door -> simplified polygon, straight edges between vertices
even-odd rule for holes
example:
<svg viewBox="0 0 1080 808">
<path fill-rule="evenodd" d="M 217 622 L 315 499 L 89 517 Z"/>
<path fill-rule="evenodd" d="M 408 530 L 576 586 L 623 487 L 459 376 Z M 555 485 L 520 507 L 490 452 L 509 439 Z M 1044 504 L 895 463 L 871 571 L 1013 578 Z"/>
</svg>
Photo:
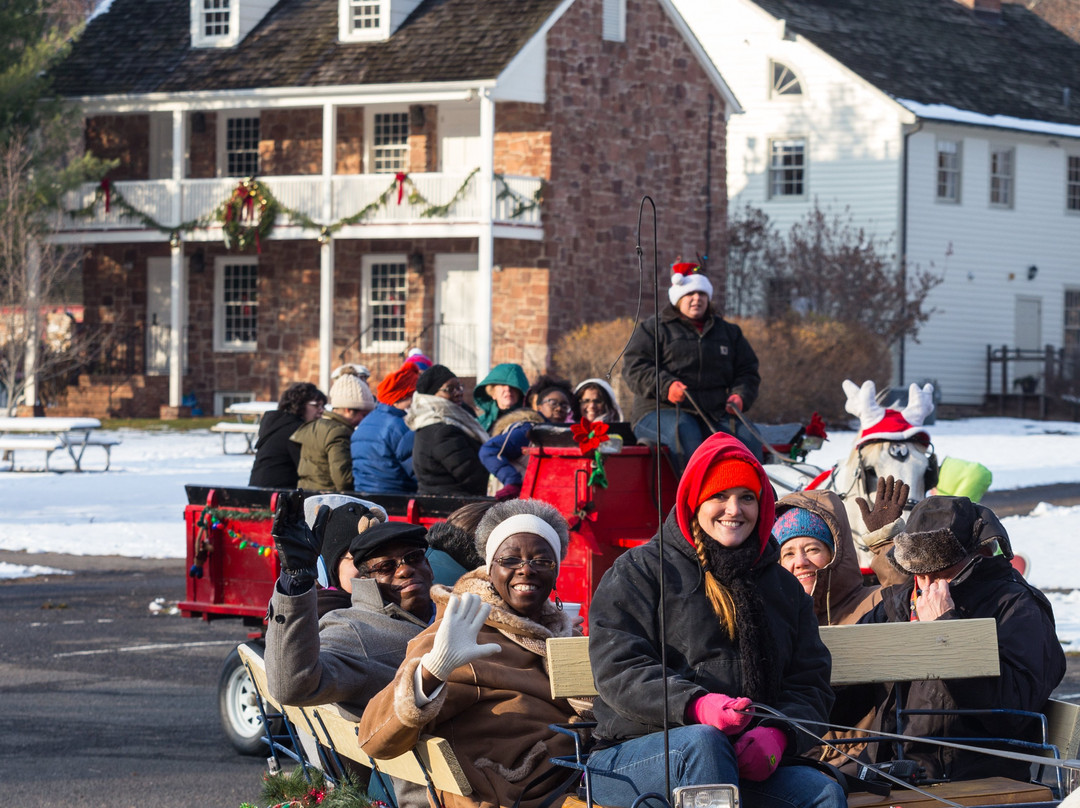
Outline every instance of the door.
<svg viewBox="0 0 1080 808">
<path fill-rule="evenodd" d="M 477 304 L 479 297 L 477 286 L 479 278 L 477 254 L 436 254 L 435 259 L 436 297 L 436 350 L 435 361 L 448 367 L 459 376 L 475 376 L 477 367 L 476 346 L 476 329 L 483 320 L 479 315 Z"/>
<path fill-rule="evenodd" d="M 1015 303 L 1015 341 L 1016 347 L 1026 352 L 1043 351 L 1041 307 L 1041 297 L 1017 297 Z M 1010 383 L 1014 388 L 1011 392 L 1035 392 L 1028 381 L 1027 386 L 1017 384 L 1018 379 L 1040 378 L 1044 368 L 1044 362 L 1040 360 L 1015 362 L 1010 369 Z"/>
<path fill-rule="evenodd" d="M 152 257 L 147 259 L 146 375 L 167 375 L 169 371 L 169 359 L 171 340 L 171 259 L 164 257 Z M 185 312 L 183 359 L 184 370 L 187 370 L 187 313 Z M 185 281 L 187 267 L 185 259 Z"/>
<path fill-rule="evenodd" d="M 480 133 L 479 110 L 476 104 L 462 107 L 440 107 L 438 126 L 440 137 L 440 150 L 441 172 L 467 174 L 480 165 Z"/>
</svg>

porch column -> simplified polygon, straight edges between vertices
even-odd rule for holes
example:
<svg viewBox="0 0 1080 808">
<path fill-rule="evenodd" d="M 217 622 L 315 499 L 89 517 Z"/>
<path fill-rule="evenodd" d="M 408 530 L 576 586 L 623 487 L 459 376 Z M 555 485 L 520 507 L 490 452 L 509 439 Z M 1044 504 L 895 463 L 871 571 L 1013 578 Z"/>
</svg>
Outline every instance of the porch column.
<svg viewBox="0 0 1080 808">
<path fill-rule="evenodd" d="M 492 354 L 492 275 L 494 259 L 494 227 L 493 220 L 494 208 L 493 163 L 495 116 L 495 101 L 491 98 L 489 89 L 480 89 L 480 170 L 478 178 L 480 217 L 480 231 L 478 239 L 478 306 L 479 320 L 476 341 L 476 363 L 478 379 L 483 377 L 490 371 Z"/>
<path fill-rule="evenodd" d="M 333 344 L 333 294 L 334 272 L 334 243 L 327 233 L 319 236 L 320 250 L 319 362 L 319 387 L 324 393 L 329 391 Z M 322 220 L 325 226 L 333 221 L 333 179 L 336 148 L 336 108 L 332 103 L 323 104 L 322 151 L 323 201 L 322 210 Z"/>
<path fill-rule="evenodd" d="M 31 408 L 32 414 L 37 414 L 36 409 L 38 402 L 37 390 L 39 353 L 39 338 L 41 333 L 40 316 L 41 280 L 41 244 L 35 237 L 29 241 L 26 250 L 27 270 L 26 275 L 27 285 L 26 294 L 25 327 L 26 340 L 23 367 L 25 378 L 23 397 L 24 403 Z M 15 401 L 8 403 L 14 408 Z"/>
<path fill-rule="evenodd" d="M 170 312 L 169 375 L 169 407 L 179 408 L 182 401 L 183 353 L 183 325 L 185 321 L 183 314 L 186 310 L 186 287 L 184 283 L 183 247 L 178 232 L 170 236 Z M 182 184 L 185 152 L 184 133 L 184 113 L 180 110 L 172 110 L 172 177 L 171 181 L 172 211 L 172 221 L 178 223 L 182 221 Z"/>
</svg>

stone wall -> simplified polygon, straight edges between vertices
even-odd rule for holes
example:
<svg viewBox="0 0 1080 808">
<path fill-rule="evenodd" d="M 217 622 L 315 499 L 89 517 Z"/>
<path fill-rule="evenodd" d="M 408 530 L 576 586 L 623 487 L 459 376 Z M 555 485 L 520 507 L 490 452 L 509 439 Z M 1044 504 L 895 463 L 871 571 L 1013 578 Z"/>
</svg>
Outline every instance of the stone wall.
<svg viewBox="0 0 1080 808">
<path fill-rule="evenodd" d="M 335 173 L 342 174 L 362 174 L 363 157 L 364 111 L 362 107 L 342 107 L 337 109 L 336 128 L 336 155 Z"/>
<path fill-rule="evenodd" d="M 512 102 L 496 104 L 494 144 L 494 171 L 501 174 L 535 176 L 546 179 L 550 177 L 551 163 L 551 134 L 544 105 Z"/>
<path fill-rule="evenodd" d="M 149 136 L 150 118 L 148 114 L 98 115 L 85 119 L 84 141 L 85 149 L 99 158 L 120 160 L 119 164 L 107 174 L 112 181 L 135 180 L 145 180 L 149 178 Z"/>
<path fill-rule="evenodd" d="M 437 136 L 438 110 L 436 105 L 411 105 L 410 110 L 410 129 L 408 141 L 409 149 L 409 172 L 434 172 L 438 170 L 438 140 Z"/>
<path fill-rule="evenodd" d="M 302 108 L 298 109 L 267 109 L 260 112 L 259 131 L 259 170 L 261 175 L 302 175 L 319 174 L 322 170 L 322 108 Z"/>
<path fill-rule="evenodd" d="M 212 178 L 217 176 L 217 114 L 213 112 L 197 112 L 189 116 L 189 141 L 188 145 L 189 161 L 188 177 L 193 178 Z"/>
</svg>

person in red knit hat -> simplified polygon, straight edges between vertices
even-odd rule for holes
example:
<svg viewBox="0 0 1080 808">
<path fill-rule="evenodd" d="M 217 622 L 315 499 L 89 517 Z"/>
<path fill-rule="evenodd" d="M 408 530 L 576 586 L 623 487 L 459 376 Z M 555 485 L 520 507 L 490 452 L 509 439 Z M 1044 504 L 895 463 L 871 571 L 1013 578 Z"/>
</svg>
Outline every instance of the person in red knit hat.
<svg viewBox="0 0 1080 808">
<path fill-rule="evenodd" d="M 763 459 L 761 445 L 737 419 L 735 413 L 748 411 L 757 398 L 760 379 L 756 354 L 738 326 L 725 320 L 712 306 L 713 285 L 697 262 L 676 262 L 672 268 L 672 282 L 668 296 L 670 304 L 636 329 L 626 350 L 622 376 L 634 394 L 631 422 L 636 436 L 668 447 L 677 471 L 707 435 L 717 431 L 735 435 L 747 445 L 759 460 Z M 654 359 L 654 339 L 659 341 L 660 367 Z"/>
<path fill-rule="evenodd" d="M 404 420 L 410 406 L 420 373 L 416 364 L 407 362 L 381 380 L 376 389 L 378 403 L 375 409 L 354 431 L 351 438 L 354 489 L 371 494 L 409 494 L 417 491 L 417 482 L 412 467 L 414 434 L 406 425 Z"/>
<path fill-rule="evenodd" d="M 778 564 L 779 547 L 770 534 L 774 520 L 774 494 L 761 464 L 740 441 L 723 433 L 708 437 L 691 456 L 679 484 L 674 507 L 665 521 L 663 556 L 658 537 L 621 555 L 601 580 L 590 607 L 590 658 L 599 696 L 594 702 L 596 746 L 591 754 L 592 794 L 598 805 L 627 808 L 642 794 L 665 792 L 663 724 L 670 724 L 671 787 L 724 783 L 737 784 L 744 808 L 842 808 L 847 804 L 840 784 L 822 772 L 793 759 L 810 747 L 813 739 L 784 718 L 816 724 L 827 721 L 833 698 L 829 682 L 831 659 L 819 636 L 812 601 L 795 578 Z M 666 588 L 666 636 L 660 636 L 658 619 L 661 568 Z M 765 705 L 784 717 L 754 708 Z M 666 644 L 666 668 L 660 653 Z"/>
</svg>

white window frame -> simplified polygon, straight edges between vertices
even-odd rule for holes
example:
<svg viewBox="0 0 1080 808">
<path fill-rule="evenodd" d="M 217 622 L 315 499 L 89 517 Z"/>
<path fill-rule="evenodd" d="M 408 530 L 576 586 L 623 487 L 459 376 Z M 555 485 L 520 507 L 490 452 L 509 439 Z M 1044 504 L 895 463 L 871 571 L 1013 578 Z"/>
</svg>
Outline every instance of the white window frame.
<svg viewBox="0 0 1080 808">
<path fill-rule="evenodd" d="M 372 282 L 373 267 L 378 264 L 400 264 L 405 266 L 404 279 L 404 297 L 402 303 L 407 312 L 408 302 L 408 257 L 404 254 L 372 254 L 362 256 L 362 282 L 360 306 L 362 340 L 361 338 L 362 351 L 373 353 L 396 353 L 404 351 L 408 346 L 408 335 L 403 326 L 402 340 L 374 340 L 372 328 L 373 314 L 371 306 Z"/>
<path fill-rule="evenodd" d="M 224 0 L 228 5 L 228 31 L 223 34 L 206 35 L 204 23 L 206 11 L 205 4 L 209 0 L 190 0 L 190 31 L 192 46 L 197 48 L 220 47 L 231 47 L 238 42 L 238 29 L 239 25 L 238 8 L 239 0 Z"/>
<path fill-rule="evenodd" d="M 1010 209 L 1014 207 L 1016 186 L 1016 148 L 1003 146 L 999 147 L 991 146 L 990 152 L 989 177 L 989 202 L 991 207 L 1003 209 Z"/>
<path fill-rule="evenodd" d="M 602 37 L 603 41 L 620 42 L 626 42 L 626 0 L 603 0 L 602 21 Z"/>
<path fill-rule="evenodd" d="M 223 416 L 227 407 L 237 403 L 246 402 L 252 402 L 256 400 L 254 393 L 249 391 L 214 391 L 214 406 L 213 415 Z"/>
<path fill-rule="evenodd" d="M 258 151 L 258 141 L 256 141 L 255 151 L 256 159 L 256 171 L 245 174 L 234 174 L 229 171 L 227 143 L 228 122 L 232 120 L 245 119 L 254 119 L 260 121 L 260 141 L 261 139 L 261 117 L 258 110 L 224 112 L 216 116 L 218 122 L 217 131 L 218 177 L 235 177 L 240 178 L 257 175 L 261 166 Z"/>
<path fill-rule="evenodd" d="M 768 66 L 767 83 L 770 98 L 787 101 L 800 100 L 805 97 L 805 90 L 803 86 L 803 81 L 799 73 L 788 62 L 772 59 L 768 59 Z M 775 71 L 778 66 L 786 69 L 798 87 L 798 92 L 786 93 L 779 92 L 775 85 Z"/>
<path fill-rule="evenodd" d="M 258 258 L 253 256 L 241 256 L 225 255 L 215 257 L 215 268 L 213 310 L 213 343 L 215 352 L 251 352 L 257 350 L 258 340 L 258 275 L 256 271 L 256 297 L 253 303 L 255 310 L 255 339 L 226 341 L 226 305 L 224 297 L 225 266 L 255 266 L 257 271 L 259 264 Z"/>
<path fill-rule="evenodd" d="M 936 201 L 945 204 L 960 204 L 962 200 L 963 154 L 963 145 L 962 140 L 949 138 L 938 138 L 935 143 L 934 186 L 934 197 Z M 955 153 L 955 166 L 943 167 L 941 155 L 945 153 Z M 951 196 L 946 188 L 946 194 L 942 193 L 943 184 L 949 186 L 948 182 L 943 183 L 943 177 L 947 179 L 950 176 L 954 177 L 954 188 Z M 947 145 L 951 150 L 943 148 Z"/>
<path fill-rule="evenodd" d="M 1066 154 L 1066 213 L 1074 215 L 1080 215 L 1080 153 Z"/>
<path fill-rule="evenodd" d="M 339 0 L 339 39 L 343 42 L 380 41 L 389 38 L 390 12 L 390 3 L 385 0 Z M 353 8 L 358 5 L 370 7 L 379 6 L 378 26 L 357 29 L 353 28 Z"/>
<path fill-rule="evenodd" d="M 771 200 L 806 200 L 808 195 L 809 143 L 807 136 L 792 135 L 792 136 L 770 138 L 768 142 L 766 181 L 767 185 L 766 192 L 767 198 Z M 774 193 L 774 172 L 792 170 L 774 166 L 774 150 L 776 146 L 784 144 L 795 144 L 802 143 L 801 194 Z"/>
<path fill-rule="evenodd" d="M 400 106 L 381 107 L 375 108 L 365 107 L 365 116 L 364 132 L 365 146 L 364 150 L 365 160 L 365 173 L 372 174 L 376 173 L 389 174 L 397 173 L 393 171 L 387 171 L 377 172 L 375 168 L 375 121 L 377 115 L 404 114 L 406 128 L 405 155 L 401 171 L 408 171 L 409 158 L 408 143 L 408 131 L 410 126 L 409 111 L 408 106 L 402 105 Z"/>
</svg>

